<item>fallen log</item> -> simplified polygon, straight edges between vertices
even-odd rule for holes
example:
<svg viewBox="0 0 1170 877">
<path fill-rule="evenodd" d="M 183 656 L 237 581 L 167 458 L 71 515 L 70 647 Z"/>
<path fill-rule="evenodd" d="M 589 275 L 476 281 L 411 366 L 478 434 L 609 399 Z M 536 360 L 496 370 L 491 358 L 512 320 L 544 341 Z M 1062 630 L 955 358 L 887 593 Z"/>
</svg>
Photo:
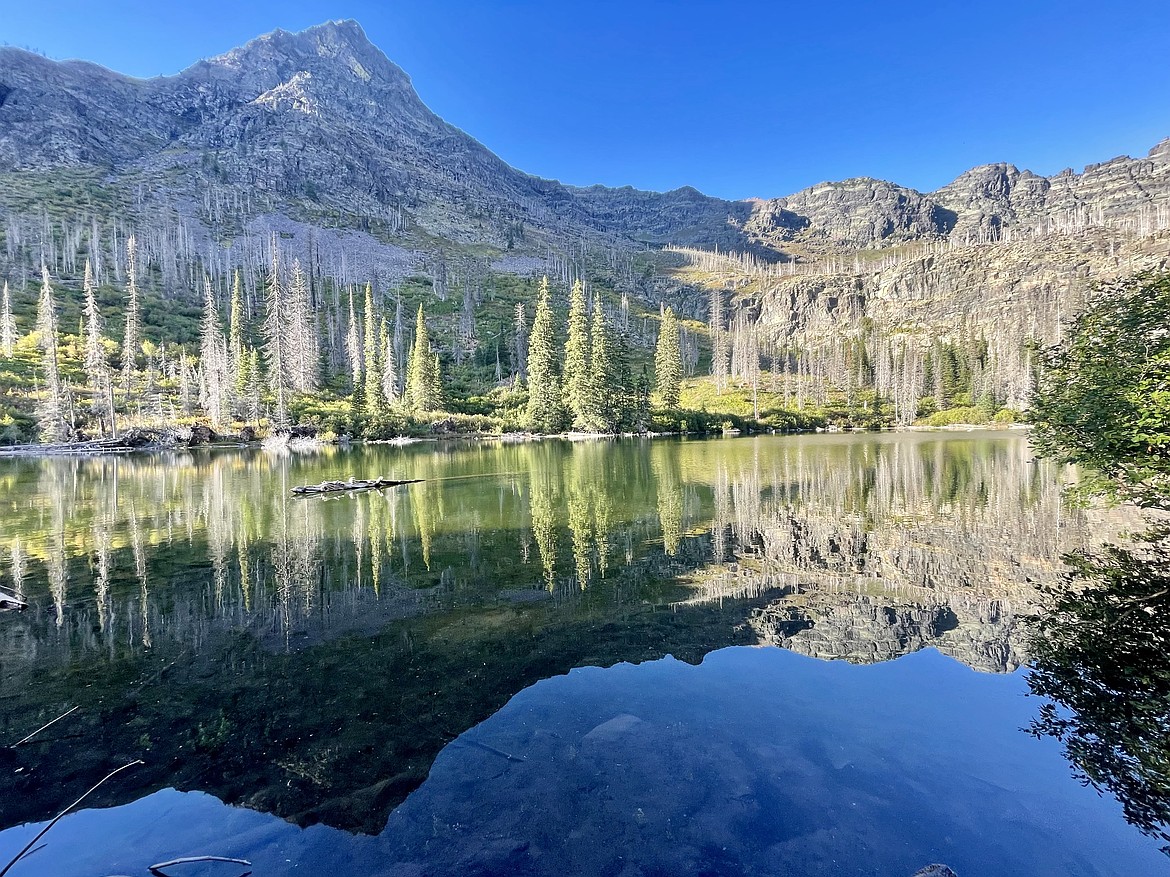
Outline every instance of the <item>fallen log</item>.
<svg viewBox="0 0 1170 877">
<path fill-rule="evenodd" d="M 16 596 L 0 590 L 0 609 L 16 609 L 21 610 L 29 608 L 27 602 Z"/>
<path fill-rule="evenodd" d="M 416 483 L 423 479 L 392 479 L 380 477 L 364 480 L 356 480 L 351 477 L 348 481 L 324 481 L 317 485 L 307 485 L 295 487 L 290 490 L 294 496 L 313 496 L 334 493 L 369 490 L 376 490 L 405 484 Z"/>
</svg>

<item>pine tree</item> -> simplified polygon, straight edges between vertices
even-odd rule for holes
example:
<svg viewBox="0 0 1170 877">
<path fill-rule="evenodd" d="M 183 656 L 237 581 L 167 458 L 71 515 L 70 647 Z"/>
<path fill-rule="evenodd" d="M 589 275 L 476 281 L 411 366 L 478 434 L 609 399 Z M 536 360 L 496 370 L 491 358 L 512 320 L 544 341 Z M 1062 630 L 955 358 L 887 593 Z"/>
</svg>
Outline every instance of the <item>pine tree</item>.
<svg viewBox="0 0 1170 877">
<path fill-rule="evenodd" d="M 392 405 L 397 403 L 397 362 L 385 315 L 383 315 L 380 325 L 380 342 L 381 360 L 380 365 L 382 394 L 386 402 Z"/>
<path fill-rule="evenodd" d="M 12 311 L 8 281 L 5 281 L 0 299 L 0 355 L 9 358 L 13 356 L 15 345 L 19 337 Z"/>
<path fill-rule="evenodd" d="M 565 407 L 572 419 L 573 429 L 587 429 L 589 398 L 592 388 L 590 378 L 589 330 L 584 291 L 581 281 L 577 279 L 571 290 L 566 342 L 564 352 L 563 381 Z"/>
<path fill-rule="evenodd" d="M 230 397 L 233 415 L 247 418 L 252 410 L 252 404 L 248 397 L 252 350 L 245 340 L 246 323 L 243 308 L 243 297 L 239 270 L 234 273 L 230 305 L 229 320 L 228 352 L 232 378 Z"/>
<path fill-rule="evenodd" d="M 418 411 L 432 411 L 439 409 L 441 393 L 441 381 L 437 355 L 432 354 L 427 330 L 423 306 L 419 304 L 414 341 L 411 348 L 407 379 L 406 402 L 411 409 Z"/>
<path fill-rule="evenodd" d="M 383 403 L 380 373 L 378 367 L 378 350 L 376 330 L 377 323 L 375 318 L 373 297 L 371 284 L 367 283 L 365 289 L 364 317 L 363 358 L 364 380 L 363 405 L 367 414 L 373 414 L 381 410 Z"/>
<path fill-rule="evenodd" d="M 514 328 L 513 373 L 514 377 L 519 380 L 525 380 L 527 376 L 527 364 L 528 342 L 525 308 L 522 302 L 517 302 L 515 307 Z"/>
<path fill-rule="evenodd" d="M 672 308 L 667 308 L 663 311 L 655 355 L 655 389 L 664 408 L 675 408 L 679 405 L 682 373 L 678 323 Z"/>
<path fill-rule="evenodd" d="M 122 368 L 123 388 L 128 404 L 133 388 L 133 380 L 136 367 L 136 360 L 141 341 L 141 324 L 139 294 L 137 283 L 137 262 L 136 237 L 132 233 L 127 241 L 126 271 L 127 275 L 127 303 L 122 351 Z"/>
<path fill-rule="evenodd" d="M 590 360 L 588 388 L 585 401 L 584 420 L 587 429 L 600 432 L 613 431 L 616 421 L 616 412 L 619 390 L 615 385 L 615 375 L 613 369 L 611 342 L 600 296 L 595 296 L 590 337 Z"/>
<path fill-rule="evenodd" d="M 398 397 L 400 391 L 404 390 L 404 377 L 397 374 L 398 370 L 403 364 L 409 362 L 406 356 L 404 314 L 401 290 L 399 288 L 396 298 L 395 318 L 392 339 L 395 367 L 395 381 L 396 379 L 394 398 Z"/>
<path fill-rule="evenodd" d="M 42 286 L 38 306 L 37 329 L 42 350 L 42 368 L 45 382 L 44 397 L 39 407 L 39 423 L 42 438 L 48 442 L 61 442 L 68 439 L 70 430 L 66 418 L 67 405 L 65 391 L 61 381 L 58 356 L 58 334 L 55 298 L 46 265 L 42 264 Z"/>
<path fill-rule="evenodd" d="M 205 276 L 204 285 L 204 313 L 201 326 L 200 345 L 200 361 L 201 381 L 200 392 L 201 404 L 214 425 L 225 423 L 230 383 L 226 344 L 222 334 L 218 311 L 210 279 Z"/>
<path fill-rule="evenodd" d="M 560 429 L 563 417 L 559 380 L 556 368 L 553 317 L 549 299 L 548 277 L 543 277 L 540 284 L 528 352 L 528 374 L 529 396 L 526 414 L 529 428 L 544 432 L 554 432 Z"/>
<path fill-rule="evenodd" d="M 266 289 L 266 318 L 264 326 L 266 341 L 266 354 L 269 382 L 275 396 L 274 423 L 277 427 L 283 427 L 287 424 L 286 377 L 285 373 L 287 356 L 285 332 L 285 313 L 286 307 L 285 294 L 279 278 L 279 255 L 273 239 L 272 248 L 272 257 Z"/>
</svg>

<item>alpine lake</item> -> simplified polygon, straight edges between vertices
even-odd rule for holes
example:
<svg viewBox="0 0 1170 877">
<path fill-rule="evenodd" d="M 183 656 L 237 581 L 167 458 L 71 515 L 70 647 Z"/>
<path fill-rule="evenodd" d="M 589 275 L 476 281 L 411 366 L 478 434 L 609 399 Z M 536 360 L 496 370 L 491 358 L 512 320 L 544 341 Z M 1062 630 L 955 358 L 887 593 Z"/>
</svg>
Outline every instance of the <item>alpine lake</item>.
<svg viewBox="0 0 1170 877">
<path fill-rule="evenodd" d="M 1071 508 L 1063 494 L 1072 473 L 1036 458 L 1021 431 L 662 439 L 434 442 L 296 451 L 222 448 L 109 456 L 0 458 L 0 588 L 29 605 L 0 613 L 0 868 L 54 817 L 115 768 L 141 760 L 101 785 L 10 868 L 11 877 L 141 875 L 165 859 L 211 855 L 249 861 L 176 864 L 168 874 L 506 875 L 874 875 L 906 877 L 931 862 L 973 875 L 1157 875 L 1170 870 L 1161 842 L 1128 822 L 1122 801 L 1083 782 L 1060 740 L 1029 732 L 1046 701 L 1031 693 L 1030 622 L 1066 575 L 1064 555 L 1114 539 L 1128 526 L 1120 510 Z M 350 478 L 420 479 L 397 487 L 316 497 L 294 497 L 292 487 Z"/>
</svg>

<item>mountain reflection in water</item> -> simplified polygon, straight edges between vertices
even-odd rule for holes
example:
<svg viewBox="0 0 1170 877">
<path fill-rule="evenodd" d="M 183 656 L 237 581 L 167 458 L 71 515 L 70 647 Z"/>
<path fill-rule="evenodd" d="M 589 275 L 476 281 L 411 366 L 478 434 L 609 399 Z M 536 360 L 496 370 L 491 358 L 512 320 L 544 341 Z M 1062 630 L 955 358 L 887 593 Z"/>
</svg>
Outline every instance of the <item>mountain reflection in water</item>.
<svg viewBox="0 0 1170 877">
<path fill-rule="evenodd" d="M 390 810 L 423 781 L 440 749 L 533 683 L 576 667 L 674 656 L 693 663 L 720 646 L 766 642 L 814 656 L 877 662 L 930 645 L 980 670 L 1011 671 L 1025 659 L 1018 621 L 1035 604 L 1036 585 L 1057 580 L 1062 553 L 1093 542 L 1082 515 L 1061 509 L 1059 471 L 1035 460 L 1018 435 L 763 438 L 713 441 L 620 441 L 382 447 L 289 456 L 239 450 L 109 458 L 0 461 L 0 585 L 25 595 L 31 609 L 0 616 L 0 731 L 14 741 L 75 705 L 81 709 L 27 746 L 0 753 L 0 826 L 49 817 L 110 768 L 139 755 L 148 763 L 86 804 L 117 805 L 161 788 L 196 789 L 306 824 L 320 821 L 350 830 L 380 831 Z M 352 475 L 424 479 L 417 485 L 323 500 L 290 498 L 289 487 Z"/>
</svg>

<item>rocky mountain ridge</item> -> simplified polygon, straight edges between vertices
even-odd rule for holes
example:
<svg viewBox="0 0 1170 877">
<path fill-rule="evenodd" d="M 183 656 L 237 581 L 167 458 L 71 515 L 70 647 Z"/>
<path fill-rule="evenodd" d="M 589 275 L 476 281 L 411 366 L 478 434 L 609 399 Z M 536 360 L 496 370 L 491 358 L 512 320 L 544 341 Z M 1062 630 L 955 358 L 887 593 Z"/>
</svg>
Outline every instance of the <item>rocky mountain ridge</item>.
<svg viewBox="0 0 1170 877">
<path fill-rule="evenodd" d="M 0 49 L 0 173 L 41 175 L 63 168 L 96 170 L 107 187 L 137 190 L 140 213 L 169 206 L 208 226 L 212 238 L 239 230 L 224 221 L 224 203 L 238 204 L 246 191 L 248 207 L 233 207 L 241 225 L 263 212 L 280 213 L 327 225 L 329 213 L 404 239 L 413 224 L 437 241 L 533 249 L 585 239 L 611 247 L 671 243 L 753 251 L 772 261 L 945 238 L 988 239 L 1013 228 L 1117 220 L 1153 222 L 1170 210 L 1170 138 L 1140 159 L 1122 158 L 1045 178 L 1005 163 L 978 166 L 932 194 L 868 178 L 822 183 L 788 196 L 753 202 L 712 198 L 688 187 L 665 193 L 601 187 L 578 188 L 530 176 L 507 165 L 482 144 L 432 113 L 417 95 L 408 75 L 374 46 L 354 21 L 335 21 L 294 33 L 277 30 L 219 56 L 197 62 L 177 75 L 138 81 L 83 61 L 56 62 L 13 48 Z"/>
</svg>

